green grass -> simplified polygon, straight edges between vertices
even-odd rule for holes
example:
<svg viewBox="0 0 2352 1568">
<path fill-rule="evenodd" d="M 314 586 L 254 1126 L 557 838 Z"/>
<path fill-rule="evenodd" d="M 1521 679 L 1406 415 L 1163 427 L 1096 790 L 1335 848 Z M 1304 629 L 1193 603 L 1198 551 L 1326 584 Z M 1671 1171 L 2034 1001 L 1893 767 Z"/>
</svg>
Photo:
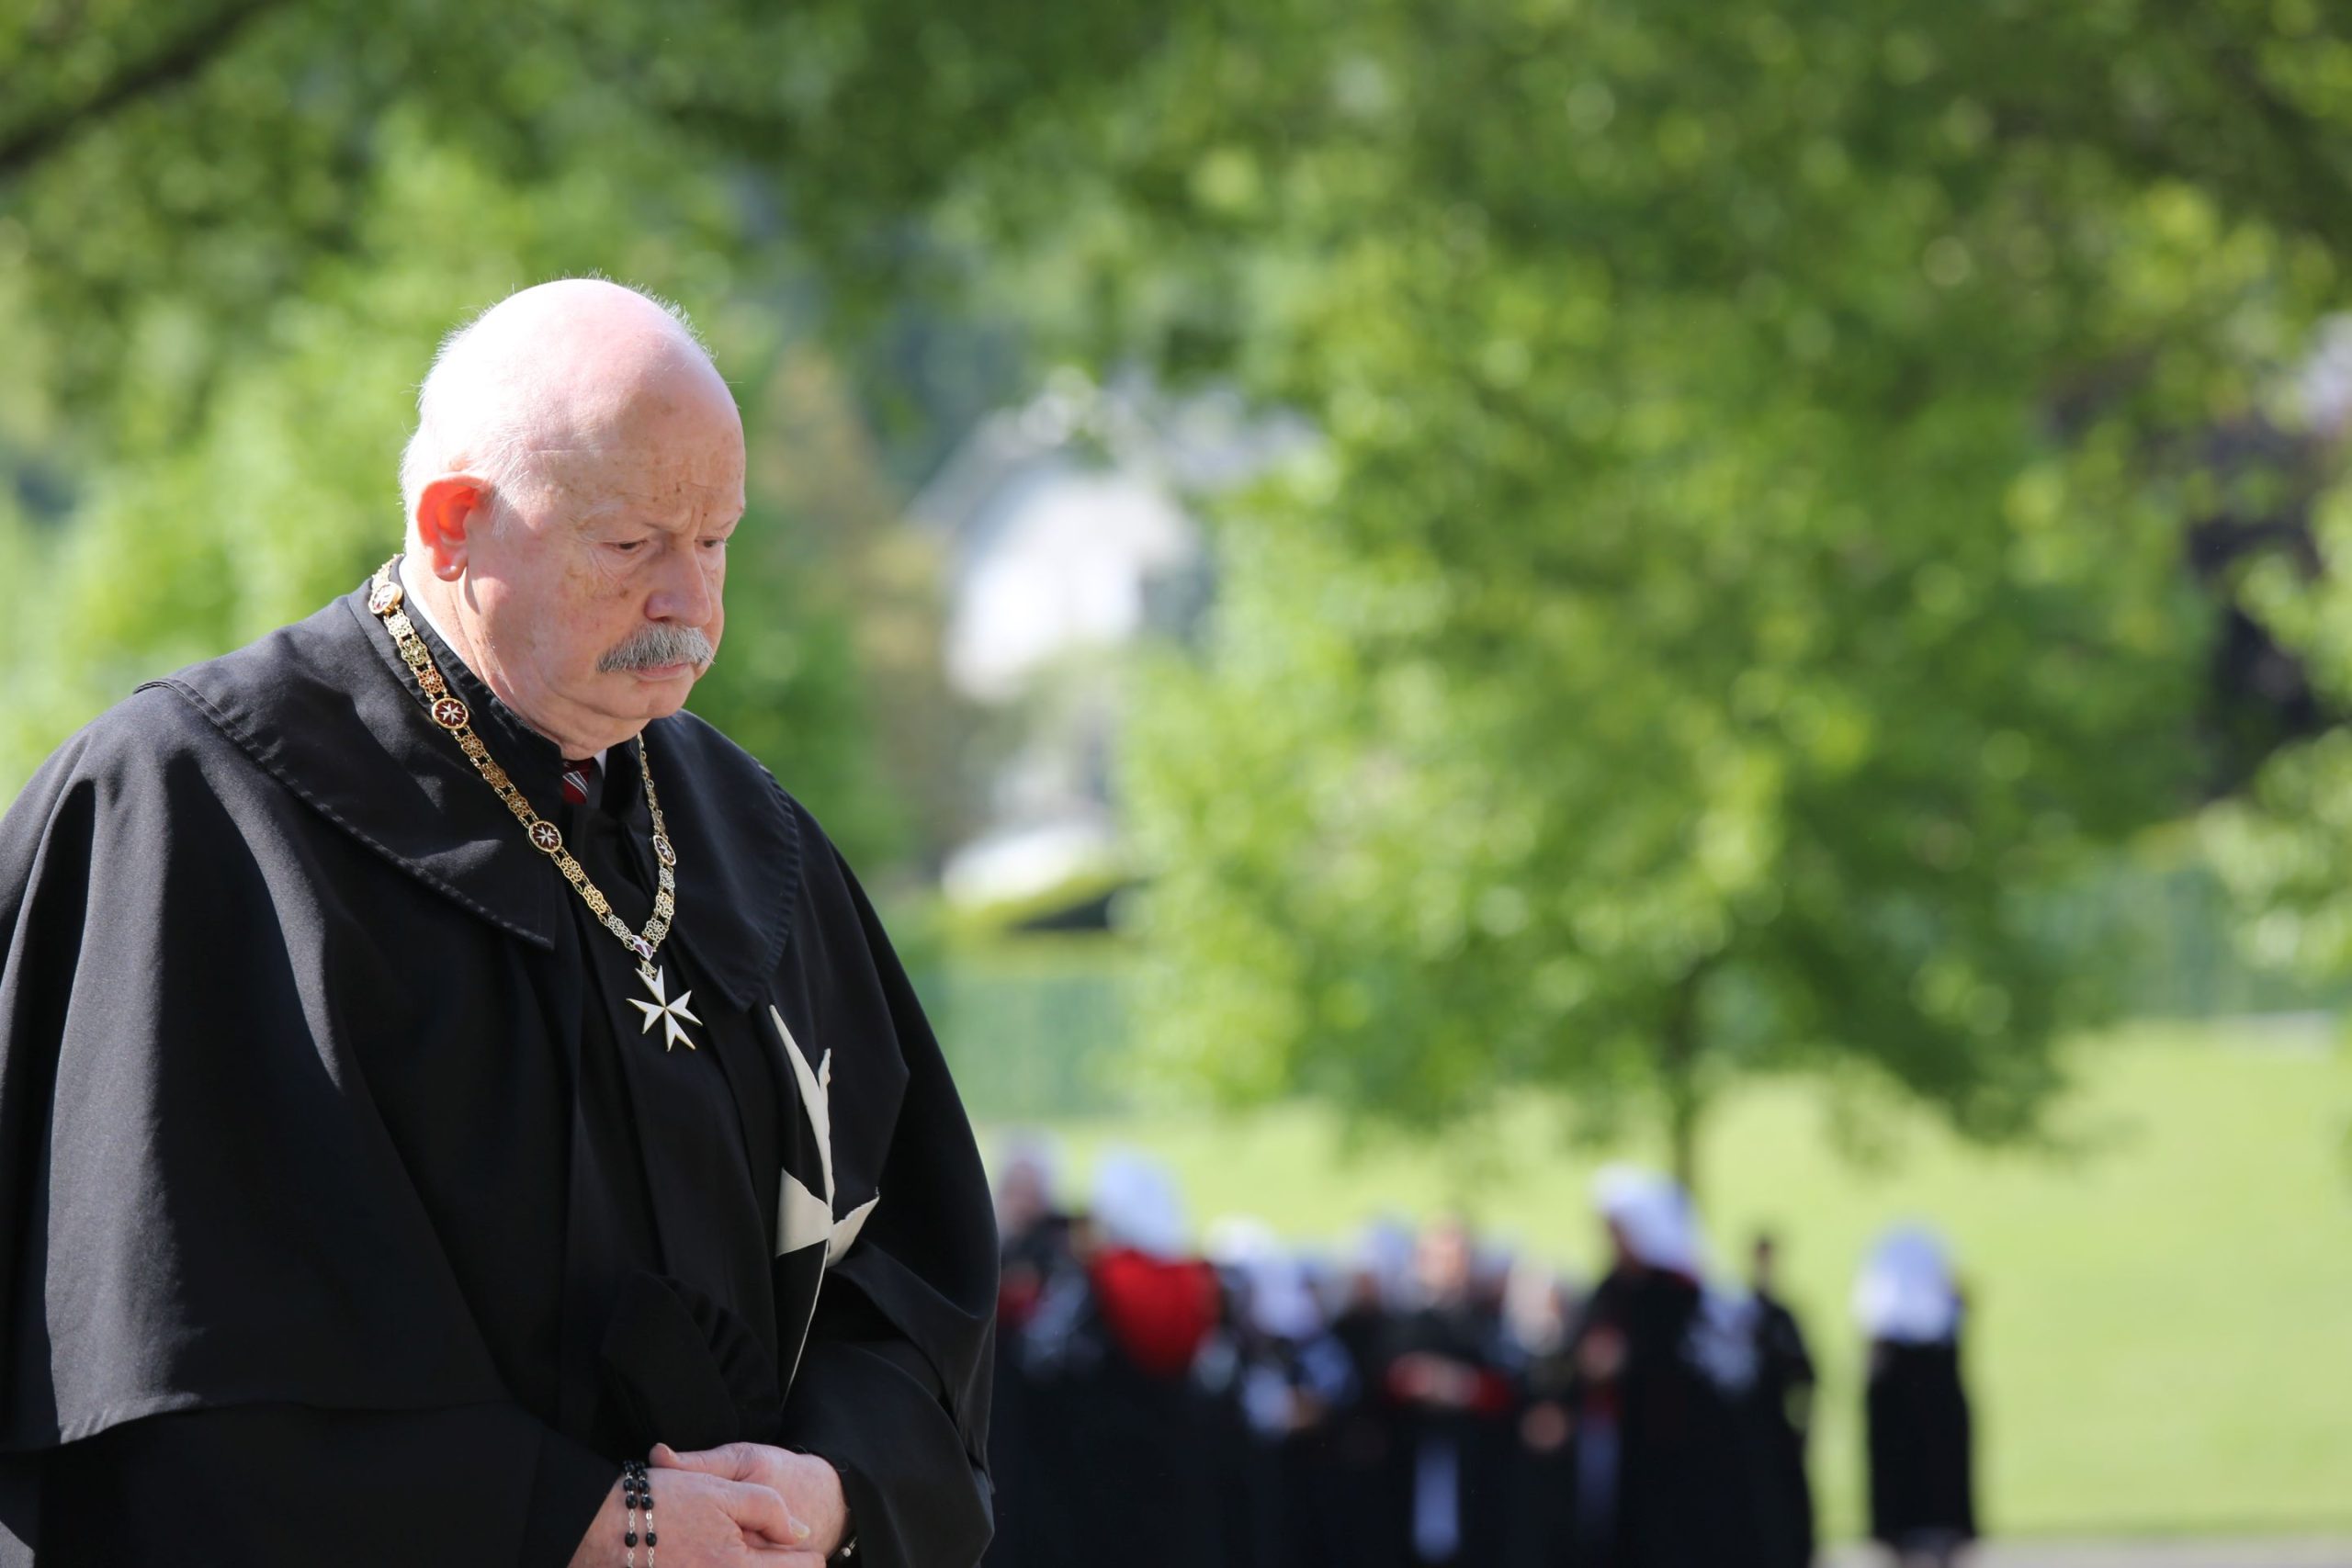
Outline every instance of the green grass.
<svg viewBox="0 0 2352 1568">
<path fill-rule="evenodd" d="M 1856 1345 L 1845 1308 L 1853 1268 L 1877 1227 L 1900 1217 L 1930 1217 L 1953 1239 L 1975 1304 L 1970 1354 L 1979 1417 L 1982 1493 L 1990 1529 L 2007 1535 L 2199 1533 L 2352 1529 L 2352 1067 L 2343 1054 L 2262 1031 L 2145 1027 L 2085 1045 L 2078 1064 L 2084 1085 L 2057 1121 L 2088 1146 L 2075 1155 L 1971 1150 L 1921 1122 L 1891 1129 L 1900 1155 L 1886 1166 L 1858 1169 L 1832 1150 L 1816 1100 L 1796 1087 L 1761 1089 L 1721 1111 L 1702 1156 L 1717 1257 L 1729 1259 L 1759 1224 L 1781 1234 L 1785 1282 L 1826 1365 L 1815 1479 L 1832 1531 L 1850 1535 L 1860 1516 Z M 1152 1149 L 1179 1171 L 1196 1221 L 1250 1213 L 1299 1240 L 1340 1242 L 1375 1212 L 1423 1217 L 1459 1201 L 1486 1230 L 1584 1270 L 1599 1253 L 1584 1195 L 1597 1156 L 1562 1150 L 1534 1113 L 1515 1120 L 1481 1147 L 1496 1171 L 1465 1190 L 1459 1160 L 1432 1151 L 1379 1147 L 1349 1160 L 1329 1120 L 1300 1108 L 1238 1120 L 1189 1113 L 1062 1122 L 1071 1178 L 1112 1143 Z"/>
</svg>

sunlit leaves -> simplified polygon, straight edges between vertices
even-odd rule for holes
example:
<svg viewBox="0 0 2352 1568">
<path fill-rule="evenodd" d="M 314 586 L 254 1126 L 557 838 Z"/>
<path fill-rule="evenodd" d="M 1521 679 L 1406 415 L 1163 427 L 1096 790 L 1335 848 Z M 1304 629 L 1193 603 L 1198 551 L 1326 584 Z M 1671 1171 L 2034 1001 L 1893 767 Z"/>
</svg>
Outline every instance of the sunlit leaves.
<svg viewBox="0 0 2352 1568">
<path fill-rule="evenodd" d="M 1230 1093 L 1312 1089 L 1371 1114 L 1427 1125 L 1479 1111 L 1524 1083 L 1565 1084 L 1593 1104 L 1697 1090 L 1750 1068 L 1832 1066 L 1922 1095 L 1973 1134 L 2016 1134 L 2056 1080 L 2052 1040 L 2092 999 L 2097 955 L 2039 909 L 2099 851 L 2191 808 L 2206 772 L 2192 718 L 2211 611 L 2182 570 L 2199 430 L 2246 413 L 2281 378 L 2320 309 L 2337 231 L 2216 177 L 2188 39 L 2062 23 L 2037 42 L 1971 12 L 1888 4 L 1865 19 L 1822 6 L 1743 26 L 1712 6 L 1375 7 L 1331 17 L 1311 52 L 1234 17 L 1220 44 L 1260 62 L 1254 85 L 1211 93 L 1208 53 L 1155 62 L 1221 111 L 1204 127 L 1114 120 L 1122 160 L 1191 169 L 1192 210 L 1162 209 L 1137 183 L 1124 221 L 1161 238 L 1130 298 L 1174 297 L 1157 273 L 1217 277 L 1228 363 L 1265 397 L 1311 412 L 1327 439 L 1298 484 L 1236 502 L 1224 521 L 1224 596 L 1204 661 L 1163 671 L 1139 746 L 1134 792 L 1155 873 L 1144 929 L 1170 962 L 1149 1015 L 1164 1049 Z M 1695 985 L 1701 1049 L 1687 1071 L 1664 1047 Z M 1279 137 L 1251 133 L 1318 82 L 1343 114 L 1287 113 Z M 1106 346 L 1149 342 L 1147 311 Z"/>
</svg>

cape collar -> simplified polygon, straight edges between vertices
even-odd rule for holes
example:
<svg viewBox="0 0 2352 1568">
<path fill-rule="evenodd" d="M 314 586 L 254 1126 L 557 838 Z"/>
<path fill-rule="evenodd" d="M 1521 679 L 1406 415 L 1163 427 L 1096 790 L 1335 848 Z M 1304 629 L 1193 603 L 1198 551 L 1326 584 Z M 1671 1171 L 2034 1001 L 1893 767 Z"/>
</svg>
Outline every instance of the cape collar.
<svg viewBox="0 0 2352 1568">
<path fill-rule="evenodd" d="M 257 764 L 328 820 L 468 911 L 542 951 L 551 951 L 572 892 L 427 712 L 424 699 L 379 621 L 367 608 L 367 585 L 244 649 L 154 682 L 187 698 Z M 799 892 L 801 814 L 759 764 L 704 722 L 684 713 L 648 726 L 648 753 L 680 855 L 677 921 L 671 938 L 737 1007 L 749 1007 L 763 996 L 785 949 Z M 560 798 L 560 750 L 507 710 L 428 627 L 419 626 L 446 677 L 472 711 L 472 725 L 528 800 L 554 808 Z"/>
</svg>

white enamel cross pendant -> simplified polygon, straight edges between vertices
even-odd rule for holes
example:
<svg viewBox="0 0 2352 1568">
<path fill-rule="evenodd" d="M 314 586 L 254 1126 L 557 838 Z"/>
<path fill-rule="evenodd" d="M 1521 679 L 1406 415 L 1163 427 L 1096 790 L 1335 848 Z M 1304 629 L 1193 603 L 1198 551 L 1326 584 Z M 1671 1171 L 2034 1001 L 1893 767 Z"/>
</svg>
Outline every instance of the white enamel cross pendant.
<svg viewBox="0 0 2352 1568">
<path fill-rule="evenodd" d="M 663 1023 L 665 1053 L 674 1049 L 675 1043 L 684 1043 L 691 1050 L 697 1048 L 678 1021 L 698 1024 L 702 1021 L 687 1009 L 692 991 L 683 991 L 673 1001 L 666 998 L 665 971 L 656 969 L 649 963 L 641 963 L 636 971 L 654 999 L 649 1002 L 631 998 L 628 1002 L 644 1015 L 641 1034 L 650 1032 L 657 1020 Z"/>
</svg>

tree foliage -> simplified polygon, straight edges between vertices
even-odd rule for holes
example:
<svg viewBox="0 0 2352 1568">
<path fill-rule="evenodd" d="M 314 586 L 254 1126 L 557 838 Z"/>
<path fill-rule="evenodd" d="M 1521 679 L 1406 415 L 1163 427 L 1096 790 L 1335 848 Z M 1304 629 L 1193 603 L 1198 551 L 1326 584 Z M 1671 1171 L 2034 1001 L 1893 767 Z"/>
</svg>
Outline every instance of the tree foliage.
<svg viewBox="0 0 2352 1568">
<path fill-rule="evenodd" d="M 2097 964 L 2054 899 L 2098 854 L 2193 807 L 2208 770 L 2194 721 L 2212 612 L 2183 570 L 2184 534 L 2207 502 L 2196 437 L 2256 412 L 2342 288 L 2351 59 L 2341 21 L 2312 6 L 1798 6 L 1496 3 L 1198 9 L 1099 118 L 1026 145 L 949 203 L 975 235 L 1018 237 L 1071 337 L 1226 373 L 1317 422 L 1320 450 L 1227 518 L 1219 614 L 1203 660 L 1162 671 L 1131 775 L 1151 876 L 1143 925 L 1167 965 L 1145 1012 L 1163 1048 L 1193 1073 L 1243 1099 L 1306 1090 L 1409 1125 L 1442 1125 L 1532 1085 L 1568 1087 L 1587 1117 L 1662 1116 L 1686 1160 L 1700 1107 L 1741 1071 L 1815 1069 L 1841 1089 L 1916 1095 L 1977 1136 L 2025 1133 L 2059 1079 L 2059 1034 L 2099 1006 Z"/>
</svg>

